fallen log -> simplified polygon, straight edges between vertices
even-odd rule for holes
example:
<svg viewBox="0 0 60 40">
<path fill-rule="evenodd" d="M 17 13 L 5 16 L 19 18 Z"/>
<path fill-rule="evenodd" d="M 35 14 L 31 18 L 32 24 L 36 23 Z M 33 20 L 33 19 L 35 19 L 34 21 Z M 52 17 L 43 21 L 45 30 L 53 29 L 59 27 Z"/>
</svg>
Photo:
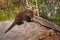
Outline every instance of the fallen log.
<svg viewBox="0 0 60 40">
<path fill-rule="evenodd" d="M 56 24 L 49 21 L 43 18 L 36 16 L 34 16 L 34 20 L 38 21 L 41 25 L 54 30 L 55 32 L 59 32 L 60 34 L 60 26 L 56 25 Z"/>
<path fill-rule="evenodd" d="M 20 25 L 15 25 L 8 33 L 4 34 L 4 32 L 8 29 L 10 24 L 11 24 L 12 21 L 0 21 L 0 40 L 38 40 L 50 35 L 53 34 L 53 30 L 49 30 L 49 29 L 43 27 L 45 26 L 46 27 L 54 29 L 56 28 L 56 30 L 60 31 L 60 27 L 57 25 L 53 23 L 48 21 L 45 19 L 35 16 L 34 16 L 33 20 L 38 21 L 36 22 L 31 22 L 27 23 L 29 22 L 24 22 L 24 24 Z M 38 24 L 41 23 L 41 25 Z M 44 26 L 40 26 L 43 25 L 44 25 Z M 58 27 L 59 27 L 59 28 L 58 29 Z"/>
<path fill-rule="evenodd" d="M 49 30 L 45 28 L 44 29 L 42 25 L 42 27 L 37 23 L 33 22 L 27 23 L 29 22 L 24 22 L 24 24 L 20 25 L 15 25 L 10 31 L 5 34 L 4 32 L 9 28 L 9 25 L 11 25 L 12 21 L 3 21 L 1 22 L 0 23 L 0 40 L 38 40 L 50 35 L 53 33 L 53 30 Z"/>
</svg>

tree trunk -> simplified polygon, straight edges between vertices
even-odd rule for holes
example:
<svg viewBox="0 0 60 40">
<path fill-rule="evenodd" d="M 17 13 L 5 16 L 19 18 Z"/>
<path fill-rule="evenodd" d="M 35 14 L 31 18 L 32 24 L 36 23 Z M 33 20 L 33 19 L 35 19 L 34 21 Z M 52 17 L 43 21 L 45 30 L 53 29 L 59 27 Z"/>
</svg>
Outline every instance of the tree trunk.
<svg viewBox="0 0 60 40">
<path fill-rule="evenodd" d="M 38 17 L 39 15 L 38 4 L 38 0 L 35 0 L 36 5 L 35 3 L 36 6 L 36 11 Z"/>
<path fill-rule="evenodd" d="M 32 9 L 32 8 L 31 4 L 29 0 L 26 0 L 26 4 L 27 8 L 26 6 L 27 9 Z"/>
</svg>

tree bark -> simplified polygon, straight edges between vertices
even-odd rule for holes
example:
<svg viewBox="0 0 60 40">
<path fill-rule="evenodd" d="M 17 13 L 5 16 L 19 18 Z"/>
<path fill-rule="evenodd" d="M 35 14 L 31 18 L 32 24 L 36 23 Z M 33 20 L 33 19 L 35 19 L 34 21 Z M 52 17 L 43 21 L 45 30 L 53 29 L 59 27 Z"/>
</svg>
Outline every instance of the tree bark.
<svg viewBox="0 0 60 40">
<path fill-rule="evenodd" d="M 32 8 L 31 4 L 29 0 L 26 0 L 26 4 L 27 8 L 26 6 L 27 9 L 32 9 Z"/>
<path fill-rule="evenodd" d="M 36 11 L 38 17 L 39 15 L 38 4 L 38 0 L 35 0 L 36 5 L 35 3 L 36 6 Z"/>
</svg>

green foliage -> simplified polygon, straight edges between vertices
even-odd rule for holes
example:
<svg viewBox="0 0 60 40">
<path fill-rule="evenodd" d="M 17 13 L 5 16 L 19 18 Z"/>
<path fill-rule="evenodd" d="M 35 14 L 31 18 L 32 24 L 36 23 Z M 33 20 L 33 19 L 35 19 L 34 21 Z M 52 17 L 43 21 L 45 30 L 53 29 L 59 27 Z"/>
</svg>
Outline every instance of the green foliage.
<svg viewBox="0 0 60 40">
<path fill-rule="evenodd" d="M 0 1 L 0 21 L 3 20 L 10 20 L 14 19 L 15 15 L 18 11 L 21 11 L 19 10 L 20 6 L 20 0 L 6 0 L 8 1 L 1 3 Z M 59 12 L 60 8 L 60 4 L 58 8 L 58 12 L 56 17 L 57 18 L 53 20 L 48 18 L 47 17 L 44 13 L 40 14 L 40 16 L 53 22 L 59 25 L 60 25 L 60 10 Z M 33 10 L 34 8 L 35 3 L 34 0 L 30 0 L 32 7 L 33 5 Z M 42 5 L 45 0 L 38 0 L 38 4 L 40 5 L 41 4 Z M 43 8 L 40 6 L 38 6 L 42 8 L 39 9 L 41 9 Z M 7 3 L 6 4 L 6 2 L 7 2 Z M 25 4 L 25 3 L 24 2 L 24 4 Z M 2 8 L 2 9 L 1 10 L 1 8 Z"/>
<path fill-rule="evenodd" d="M 11 19 L 12 15 L 11 13 L 3 12 L 0 11 L 0 20 L 6 20 Z"/>
<path fill-rule="evenodd" d="M 13 11 L 9 10 L 11 11 L 6 11 L 0 10 L 0 21 L 3 20 L 10 20 L 14 19 L 15 15 L 18 11 L 18 8 L 17 8 Z"/>
<path fill-rule="evenodd" d="M 53 22 L 59 25 L 60 25 L 60 13 L 58 13 L 55 20 Z"/>
<path fill-rule="evenodd" d="M 0 21 L 3 20 L 12 20 L 14 17 L 16 13 L 19 9 L 19 7 L 17 7 L 17 4 L 14 4 L 12 0 L 5 0 L 7 1 L 0 2 Z M 17 3 L 16 0 L 14 0 L 15 3 Z"/>
</svg>

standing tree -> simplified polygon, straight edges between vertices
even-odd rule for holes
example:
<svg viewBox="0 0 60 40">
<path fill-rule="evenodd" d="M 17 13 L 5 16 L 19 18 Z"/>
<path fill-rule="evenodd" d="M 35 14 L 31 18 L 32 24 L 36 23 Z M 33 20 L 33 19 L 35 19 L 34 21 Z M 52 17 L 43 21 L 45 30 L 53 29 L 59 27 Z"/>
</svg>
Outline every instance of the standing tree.
<svg viewBox="0 0 60 40">
<path fill-rule="evenodd" d="M 32 9 L 32 8 L 31 4 L 29 0 L 26 0 L 26 8 L 28 9 Z"/>
<path fill-rule="evenodd" d="M 37 16 L 39 16 L 39 11 L 38 4 L 38 0 L 35 0 L 35 4 Z"/>
</svg>

